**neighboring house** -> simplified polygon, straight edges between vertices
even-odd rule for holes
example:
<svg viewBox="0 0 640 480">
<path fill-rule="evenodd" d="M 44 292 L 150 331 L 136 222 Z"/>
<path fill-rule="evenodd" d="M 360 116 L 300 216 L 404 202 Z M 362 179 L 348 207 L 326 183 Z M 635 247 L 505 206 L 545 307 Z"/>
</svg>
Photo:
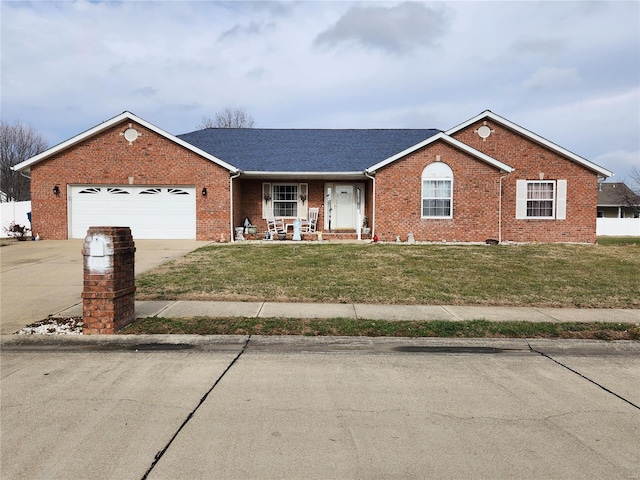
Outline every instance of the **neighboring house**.
<svg viewBox="0 0 640 480">
<path fill-rule="evenodd" d="M 599 183 L 598 187 L 597 208 L 597 218 L 638 218 L 640 211 L 640 196 L 636 195 L 624 182 L 617 182 L 615 183 Z"/>
<path fill-rule="evenodd" d="M 34 227 L 44 239 L 84 238 L 89 225 L 130 225 L 135 238 L 194 238 L 202 240 L 228 241 L 247 216 L 264 233 L 267 217 L 306 218 L 309 207 L 319 207 L 318 229 L 327 238 L 372 238 L 374 234 L 382 241 L 407 240 L 411 232 L 415 241 L 482 242 L 488 239 L 519 242 L 595 242 L 598 179 L 609 177 L 611 172 L 487 110 L 448 131 L 423 129 L 320 130 L 306 129 L 205 129 L 175 137 L 127 111 L 15 166 L 16 171 L 30 170 Z"/>
</svg>

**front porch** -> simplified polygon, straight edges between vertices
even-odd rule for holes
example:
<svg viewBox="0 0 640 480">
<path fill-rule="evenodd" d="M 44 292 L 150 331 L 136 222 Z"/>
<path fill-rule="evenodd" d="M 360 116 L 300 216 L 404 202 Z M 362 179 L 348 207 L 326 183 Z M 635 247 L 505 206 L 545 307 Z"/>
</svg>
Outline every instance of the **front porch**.
<svg viewBox="0 0 640 480">
<path fill-rule="evenodd" d="M 315 209 L 318 214 L 315 226 L 316 232 L 302 234 L 303 241 L 318 241 L 318 233 L 322 232 L 322 241 L 358 241 L 358 226 L 361 231 L 360 240 L 371 240 L 369 219 L 373 213 L 371 209 L 372 204 L 370 180 L 364 181 L 355 175 L 351 177 L 338 179 L 293 177 L 294 178 L 241 178 L 233 182 L 233 219 L 234 229 L 243 225 L 246 219 L 256 227 L 256 234 L 243 234 L 244 240 L 263 240 L 268 229 L 267 221 L 274 218 L 288 226 L 286 236 L 287 241 L 293 239 L 292 224 L 296 219 L 308 220 L 310 211 Z"/>
<path fill-rule="evenodd" d="M 356 230 L 337 230 L 335 231 L 326 231 L 301 234 L 302 242 L 315 242 L 319 241 L 318 234 L 321 234 L 322 242 L 343 241 L 358 241 L 358 236 Z M 244 241 L 261 241 L 265 239 L 266 234 L 266 230 L 264 231 L 258 231 L 254 234 L 243 234 Z M 360 238 L 361 241 L 371 241 L 372 237 L 371 233 L 361 233 Z M 286 236 L 285 241 L 292 241 L 293 233 L 289 232 Z M 279 242 L 278 238 L 272 241 Z"/>
</svg>

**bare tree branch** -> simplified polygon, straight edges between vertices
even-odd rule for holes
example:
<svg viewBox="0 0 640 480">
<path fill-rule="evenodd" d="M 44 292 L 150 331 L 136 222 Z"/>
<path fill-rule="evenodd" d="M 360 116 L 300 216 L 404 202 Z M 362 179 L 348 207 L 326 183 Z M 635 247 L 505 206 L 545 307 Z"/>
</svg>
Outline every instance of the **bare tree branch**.
<svg viewBox="0 0 640 480">
<path fill-rule="evenodd" d="M 30 199 L 30 180 L 18 172 L 12 171 L 11 167 L 40 153 L 48 148 L 48 144 L 44 137 L 30 126 L 17 122 L 10 124 L 0 120 L 0 189 L 6 196 L 6 201 L 22 201 Z"/>
<path fill-rule="evenodd" d="M 636 216 L 640 215 L 640 195 L 638 195 L 638 188 L 635 191 L 623 182 L 613 185 L 615 189 L 615 196 L 622 206 L 630 208 Z M 636 176 L 640 173 L 636 168 L 631 174 L 631 179 L 636 185 L 636 187 L 640 187 L 640 177 Z"/>
<path fill-rule="evenodd" d="M 226 107 L 216 113 L 214 119 L 207 116 L 203 116 L 200 124 L 195 127 L 199 129 L 212 128 L 253 128 L 255 123 L 253 117 L 243 109 L 237 108 Z"/>
<path fill-rule="evenodd" d="M 632 183 L 629 187 L 638 195 L 640 195 L 640 167 L 633 167 L 630 171 L 630 179 Z"/>
</svg>

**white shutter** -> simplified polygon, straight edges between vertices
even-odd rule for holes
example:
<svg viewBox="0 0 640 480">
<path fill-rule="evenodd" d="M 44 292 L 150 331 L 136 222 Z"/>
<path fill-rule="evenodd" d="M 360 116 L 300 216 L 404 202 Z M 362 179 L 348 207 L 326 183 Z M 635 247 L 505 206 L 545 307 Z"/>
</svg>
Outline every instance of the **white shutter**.
<svg viewBox="0 0 640 480">
<path fill-rule="evenodd" d="M 527 219 L 527 180 L 516 180 L 516 219 Z"/>
<path fill-rule="evenodd" d="M 262 218 L 265 219 L 273 217 L 273 205 L 272 192 L 271 183 L 262 183 Z M 265 197 L 270 198 L 267 201 Z"/>
<path fill-rule="evenodd" d="M 308 207 L 309 203 L 308 188 L 308 183 L 300 183 L 299 186 L 299 192 L 298 213 L 298 217 L 302 219 L 308 219 Z M 305 202 L 302 201 L 301 196 L 306 197 Z"/>
<path fill-rule="evenodd" d="M 556 203 L 556 219 L 561 220 L 566 220 L 566 211 L 567 189 L 567 180 L 557 180 Z"/>
</svg>

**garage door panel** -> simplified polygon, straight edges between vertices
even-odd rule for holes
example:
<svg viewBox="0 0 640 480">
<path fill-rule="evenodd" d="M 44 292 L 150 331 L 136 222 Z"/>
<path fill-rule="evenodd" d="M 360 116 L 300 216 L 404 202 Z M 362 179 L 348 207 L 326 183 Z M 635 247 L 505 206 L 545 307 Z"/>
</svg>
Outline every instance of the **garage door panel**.
<svg viewBox="0 0 640 480">
<path fill-rule="evenodd" d="M 71 191 L 71 198 L 69 215 L 71 227 L 70 229 L 72 238 L 84 238 L 89 226 L 127 226 L 131 228 L 134 239 L 139 238 L 196 239 L 195 187 L 153 187 L 131 186 L 72 186 Z"/>
</svg>

